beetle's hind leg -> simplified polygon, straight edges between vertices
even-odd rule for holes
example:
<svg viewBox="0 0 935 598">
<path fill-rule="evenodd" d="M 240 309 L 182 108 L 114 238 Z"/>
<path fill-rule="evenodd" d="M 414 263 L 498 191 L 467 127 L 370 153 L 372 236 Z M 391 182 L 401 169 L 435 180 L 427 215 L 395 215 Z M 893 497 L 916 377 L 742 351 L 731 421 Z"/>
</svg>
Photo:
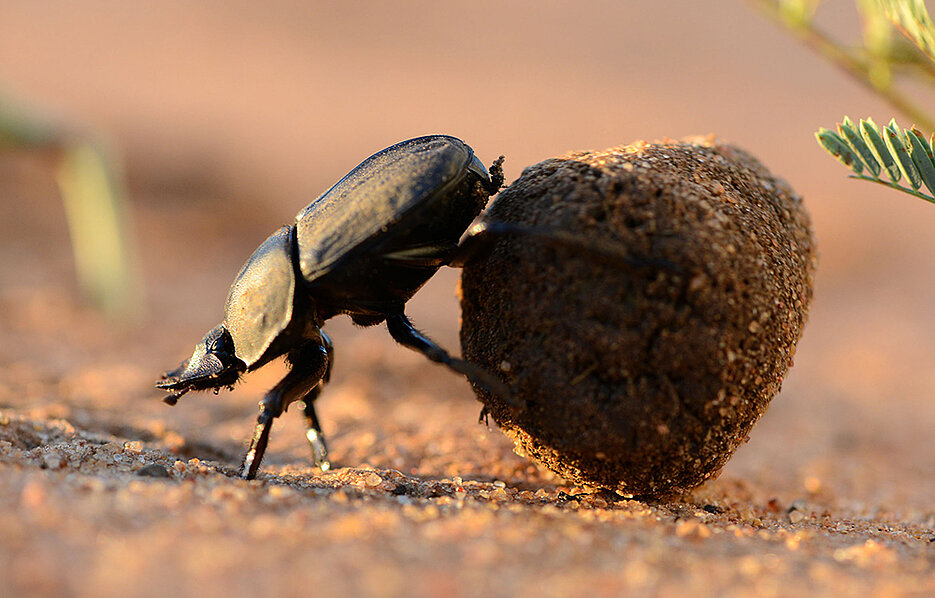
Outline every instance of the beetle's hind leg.
<svg viewBox="0 0 935 598">
<path fill-rule="evenodd" d="M 433 341 L 414 328 L 405 314 L 400 313 L 386 317 L 387 328 L 393 338 L 399 343 L 421 353 L 432 361 L 443 364 L 452 370 L 465 376 L 473 383 L 480 385 L 508 402 L 511 400 L 509 389 L 498 379 L 482 368 L 461 359 L 453 357 Z"/>
<path fill-rule="evenodd" d="M 266 449 L 273 420 L 281 415 L 289 404 L 307 397 L 306 415 L 308 419 L 309 407 L 328 372 L 329 352 L 324 340 L 322 343 L 308 342 L 289 353 L 288 358 L 292 366 L 290 372 L 275 386 L 266 395 L 260 404 L 260 411 L 251 441 L 240 470 L 240 476 L 244 479 L 254 479 L 257 473 Z M 317 418 L 312 407 L 312 425 L 316 432 L 326 459 L 327 455 Z M 317 449 L 313 442 L 313 450 Z"/>
<path fill-rule="evenodd" d="M 482 221 L 471 226 L 457 247 L 451 254 L 447 265 L 451 267 L 464 267 L 470 262 L 484 259 L 489 256 L 497 242 L 506 237 L 533 239 L 548 246 L 569 250 L 577 254 L 584 254 L 598 263 L 628 270 L 636 270 L 648 268 L 680 272 L 679 266 L 665 259 L 638 256 L 629 252 L 625 246 L 611 242 L 594 239 L 583 234 L 543 227 L 508 222 Z"/>
</svg>

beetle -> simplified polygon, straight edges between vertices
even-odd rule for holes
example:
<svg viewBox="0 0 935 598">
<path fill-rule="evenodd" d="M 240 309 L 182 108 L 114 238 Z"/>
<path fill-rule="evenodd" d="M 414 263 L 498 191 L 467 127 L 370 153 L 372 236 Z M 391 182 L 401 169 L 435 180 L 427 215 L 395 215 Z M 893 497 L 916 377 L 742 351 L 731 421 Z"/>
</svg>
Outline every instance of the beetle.
<svg viewBox="0 0 935 598">
<path fill-rule="evenodd" d="M 291 404 L 302 400 L 308 438 L 316 465 L 323 470 L 330 468 L 327 447 L 313 403 L 332 373 L 333 344 L 322 328 L 327 320 L 341 314 L 349 315 L 355 324 L 367 327 L 385 322 L 390 335 L 401 344 L 501 395 L 509 395 L 502 383 L 481 368 L 453 356 L 413 327 L 405 312 L 405 304 L 442 266 L 463 264 L 465 257 L 475 252 L 487 229 L 476 226 L 462 243 L 461 238 L 492 196 L 503 185 L 502 155 L 487 169 L 465 142 L 447 135 L 429 135 L 400 142 L 370 156 L 297 214 L 294 224 L 282 227 L 267 238 L 248 259 L 233 282 L 226 301 L 223 321 L 204 336 L 188 359 L 162 376 L 155 386 L 171 393 L 162 400 L 173 406 L 187 391 L 229 388 L 244 375 L 284 355 L 292 368 L 263 398 L 252 437 L 239 472 L 244 479 L 254 479 L 264 455 L 273 421 Z"/>
</svg>

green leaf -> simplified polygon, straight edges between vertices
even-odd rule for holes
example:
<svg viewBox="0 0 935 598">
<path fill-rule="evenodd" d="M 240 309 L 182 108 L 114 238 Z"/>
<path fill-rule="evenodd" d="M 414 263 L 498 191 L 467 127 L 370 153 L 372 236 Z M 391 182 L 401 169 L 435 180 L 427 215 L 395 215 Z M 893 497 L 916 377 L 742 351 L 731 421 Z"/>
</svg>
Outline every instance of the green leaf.
<svg viewBox="0 0 935 598">
<path fill-rule="evenodd" d="M 861 159 L 873 176 L 878 177 L 881 172 L 881 167 L 870 149 L 857 131 L 853 122 L 849 117 L 845 116 L 843 123 L 838 125 L 839 130 L 844 138 Z"/>
<path fill-rule="evenodd" d="M 869 118 L 860 121 L 860 130 L 864 139 L 885 169 L 893 183 L 897 183 L 901 178 L 901 172 L 892 155 L 889 151 L 880 133 L 878 126 Z"/>
<path fill-rule="evenodd" d="M 854 171 L 857 174 L 861 174 L 863 170 L 862 163 L 844 140 L 837 133 L 821 127 L 815 134 L 817 140 L 824 149 Z"/>
<path fill-rule="evenodd" d="M 935 61 L 935 27 L 929 14 L 924 0 L 877 0 L 893 23 L 925 53 Z"/>
<path fill-rule="evenodd" d="M 895 120 L 891 120 L 889 124 L 884 129 L 884 138 L 891 152 L 896 158 L 902 172 L 906 177 L 914 190 L 918 190 L 921 185 L 921 177 L 911 158 L 908 150 L 902 138 L 902 132 Z"/>
<path fill-rule="evenodd" d="M 929 159 L 933 161 L 933 164 L 935 164 L 935 156 L 930 145 L 926 140 L 924 134 L 914 126 L 910 130 L 921 142 L 923 150 Z"/>
<path fill-rule="evenodd" d="M 783 0 L 778 3 L 779 13 L 784 21 L 792 26 L 802 26 L 810 23 L 817 8 L 821 0 Z"/>
<path fill-rule="evenodd" d="M 931 150 L 922 134 L 915 130 L 907 130 L 906 134 L 911 145 L 911 157 L 919 172 L 922 180 L 931 193 L 935 193 L 935 164 L 932 157 Z"/>
</svg>

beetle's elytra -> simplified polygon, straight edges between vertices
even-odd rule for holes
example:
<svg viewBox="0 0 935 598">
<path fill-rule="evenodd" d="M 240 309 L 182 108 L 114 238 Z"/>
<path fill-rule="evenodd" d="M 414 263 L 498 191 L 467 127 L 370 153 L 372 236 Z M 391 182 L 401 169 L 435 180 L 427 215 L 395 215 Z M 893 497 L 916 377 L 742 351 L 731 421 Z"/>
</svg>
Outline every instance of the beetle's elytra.
<svg viewBox="0 0 935 598">
<path fill-rule="evenodd" d="M 431 135 L 402 142 L 374 154 L 298 213 L 295 222 L 271 234 L 246 262 L 230 288 L 223 321 L 205 335 L 189 359 L 157 381 L 157 387 L 171 392 L 164 400 L 172 405 L 187 391 L 231 387 L 243 374 L 285 355 L 292 369 L 262 400 L 255 431 L 241 468 L 241 477 L 254 479 L 265 451 L 272 422 L 291 403 L 303 400 L 309 439 L 316 464 L 324 470 L 330 467 L 325 443 L 313 404 L 329 377 L 334 354 L 329 337 L 320 329 L 329 318 L 347 313 L 357 325 L 370 326 L 385 322 L 394 340 L 468 377 L 472 382 L 494 389 L 500 382 L 479 368 L 452 356 L 414 328 L 403 311 L 407 301 L 441 266 L 451 264 L 466 249 L 458 241 L 503 182 L 502 156 L 487 170 L 467 144 L 451 136 Z"/>
</svg>

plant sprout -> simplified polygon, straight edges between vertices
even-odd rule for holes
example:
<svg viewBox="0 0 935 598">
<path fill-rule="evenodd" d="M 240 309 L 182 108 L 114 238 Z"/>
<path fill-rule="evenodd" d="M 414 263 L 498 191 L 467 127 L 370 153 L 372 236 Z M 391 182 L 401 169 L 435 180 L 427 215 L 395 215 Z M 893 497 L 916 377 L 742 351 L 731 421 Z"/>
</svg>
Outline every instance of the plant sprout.
<svg viewBox="0 0 935 598">
<path fill-rule="evenodd" d="M 101 143 L 92 139 L 89 135 L 75 132 L 59 124 L 53 123 L 9 100 L 0 92 L 0 151 L 18 151 L 47 152 L 53 156 L 56 180 L 63 204 L 71 238 L 78 283 L 93 304 L 106 313 L 119 318 L 132 318 L 139 315 L 141 288 L 135 262 L 136 252 L 128 228 L 122 181 L 119 171 Z"/>
</svg>

